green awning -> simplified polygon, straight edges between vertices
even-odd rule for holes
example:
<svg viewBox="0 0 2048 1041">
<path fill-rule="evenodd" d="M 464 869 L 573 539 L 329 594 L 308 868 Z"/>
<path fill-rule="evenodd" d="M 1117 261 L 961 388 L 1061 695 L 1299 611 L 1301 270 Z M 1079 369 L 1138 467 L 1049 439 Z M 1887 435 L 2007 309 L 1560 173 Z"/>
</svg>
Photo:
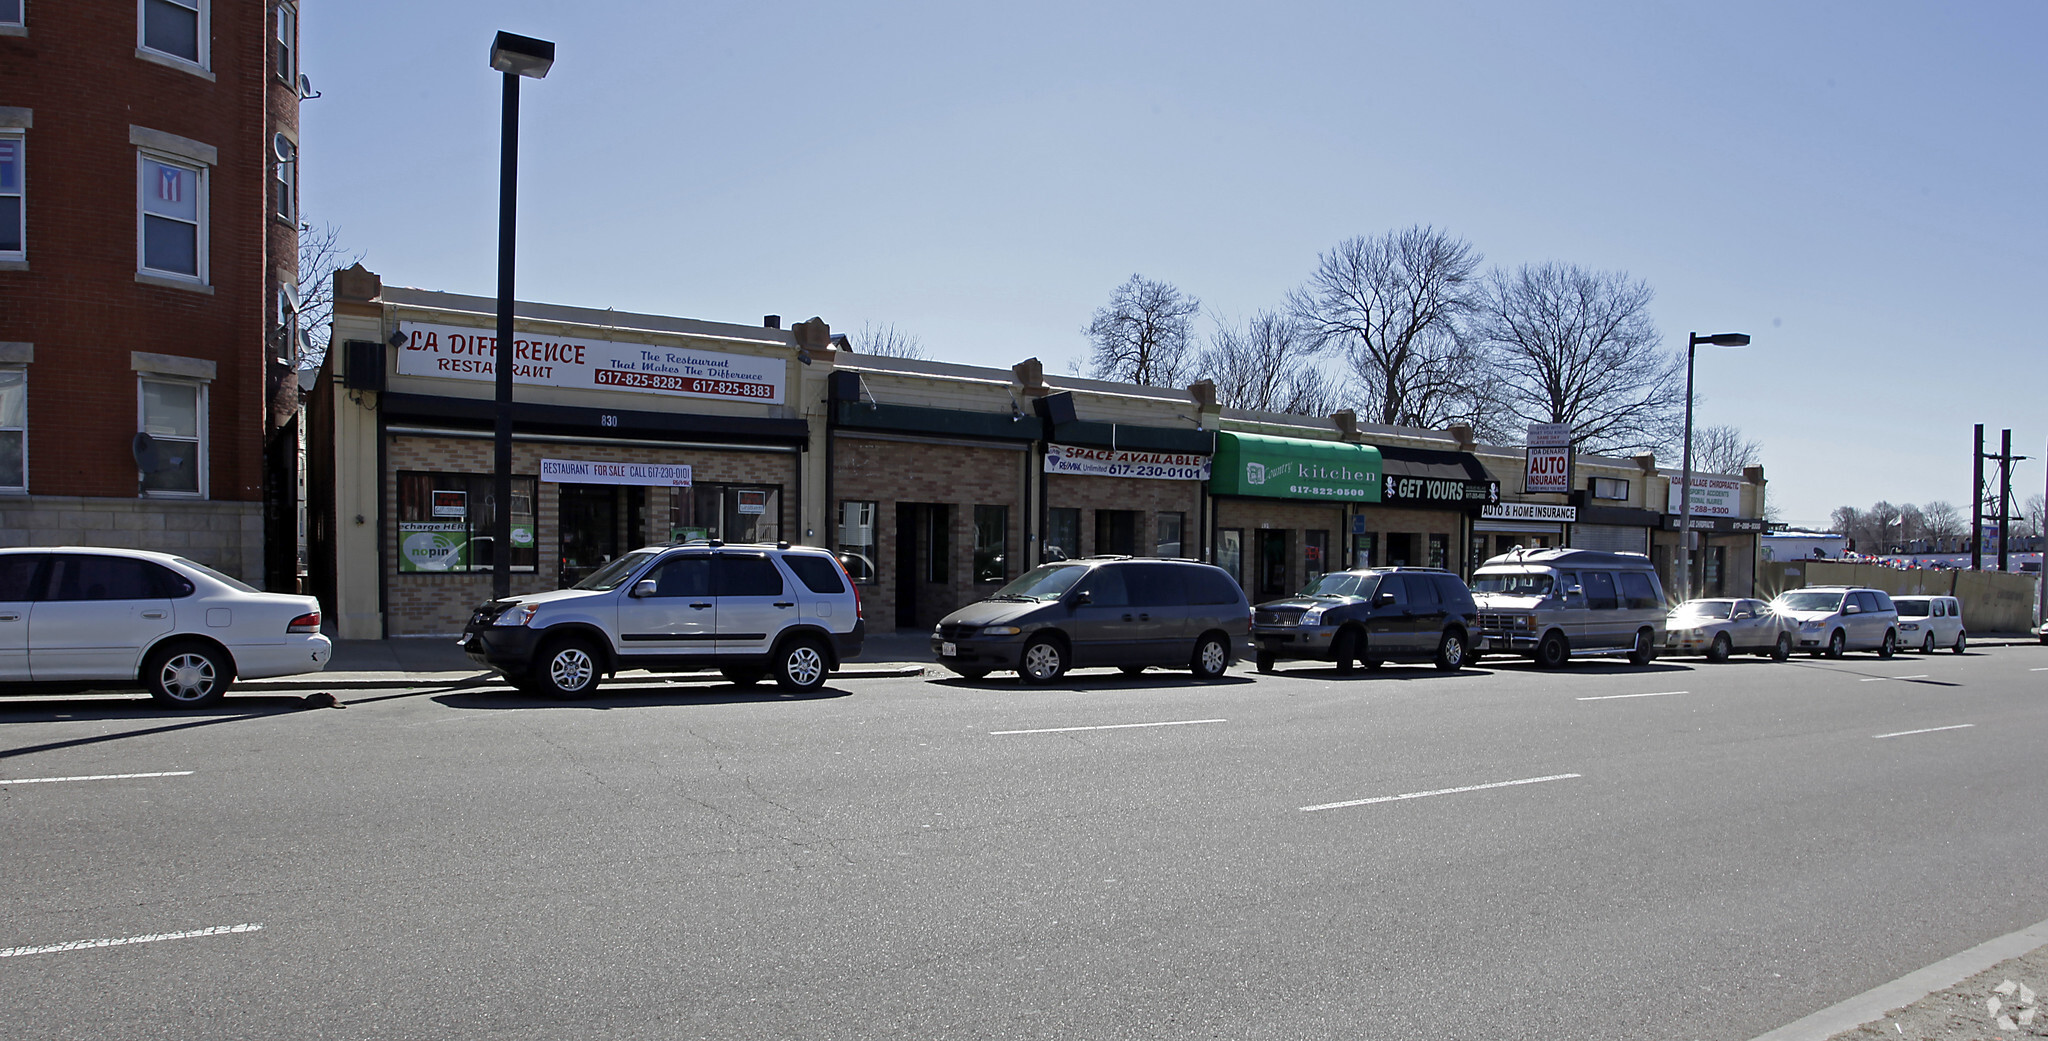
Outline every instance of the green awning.
<svg viewBox="0 0 2048 1041">
<path fill-rule="evenodd" d="M 1210 490 L 1214 494 L 1354 502 L 1381 502 L 1382 467 L 1380 451 L 1369 445 L 1223 432 L 1218 434 Z"/>
</svg>

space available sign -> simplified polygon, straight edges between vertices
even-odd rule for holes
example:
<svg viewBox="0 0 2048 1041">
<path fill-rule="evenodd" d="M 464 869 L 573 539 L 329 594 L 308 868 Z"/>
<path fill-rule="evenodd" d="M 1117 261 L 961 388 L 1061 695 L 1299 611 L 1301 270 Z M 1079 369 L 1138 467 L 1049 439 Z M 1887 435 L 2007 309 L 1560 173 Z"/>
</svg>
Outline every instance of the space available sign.
<svg viewBox="0 0 2048 1041">
<path fill-rule="evenodd" d="M 1571 431 L 1568 424 L 1554 423 L 1532 423 L 1527 427 L 1524 493 L 1545 493 L 1568 494 L 1571 490 Z"/>
<path fill-rule="evenodd" d="M 540 480 L 544 482 L 567 484 L 600 484 L 684 488 L 692 486 L 692 473 L 690 464 L 666 464 L 564 460 L 543 458 L 541 463 Z"/>
<path fill-rule="evenodd" d="M 1728 478 L 1693 476 L 1691 483 L 1691 513 L 1696 517 L 1736 517 L 1740 515 L 1740 495 L 1743 481 Z M 1669 486 L 1668 513 L 1680 515 L 1683 505 L 1681 496 L 1683 481 L 1674 479 Z"/>
<path fill-rule="evenodd" d="M 1120 450 L 1049 444 L 1046 449 L 1044 468 L 1046 473 L 1173 480 L 1206 481 L 1211 477 L 1212 459 L 1207 455 Z"/>
<path fill-rule="evenodd" d="M 699 398 L 780 404 L 784 402 L 785 362 L 778 357 L 719 354 L 682 348 L 528 333 L 514 340 L 514 380 L 516 384 L 586 389 L 604 389 Z M 400 375 L 494 381 L 497 338 L 492 330 L 401 321 L 397 371 Z"/>
</svg>

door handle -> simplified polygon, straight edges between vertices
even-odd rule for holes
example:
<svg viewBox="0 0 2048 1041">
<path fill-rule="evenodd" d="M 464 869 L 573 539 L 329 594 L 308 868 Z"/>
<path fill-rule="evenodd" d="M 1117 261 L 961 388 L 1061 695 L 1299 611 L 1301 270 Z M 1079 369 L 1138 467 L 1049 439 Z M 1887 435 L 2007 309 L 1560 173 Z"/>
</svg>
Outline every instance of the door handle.
<svg viewBox="0 0 2048 1041">
<path fill-rule="evenodd" d="M 795 606 L 794 602 L 777 602 L 772 605 L 778 608 L 790 608 Z"/>
<path fill-rule="evenodd" d="M 142 612 L 142 618 L 159 619 L 166 617 L 166 612 L 160 611 L 146 611 Z"/>
<path fill-rule="evenodd" d="M 1124 613 L 1121 617 L 1123 621 L 1129 622 L 1133 620 L 1133 615 L 1129 613 Z"/>
<path fill-rule="evenodd" d="M 18 614 L 13 614 L 0 614 L 0 621 L 15 621 L 19 620 L 21 616 Z"/>
<path fill-rule="evenodd" d="M 1140 613 L 1138 617 L 1139 621 L 1149 621 L 1149 613 Z"/>
<path fill-rule="evenodd" d="M 692 603 L 689 605 L 692 609 L 701 610 L 711 608 L 713 604 L 705 602 L 698 603 Z"/>
</svg>

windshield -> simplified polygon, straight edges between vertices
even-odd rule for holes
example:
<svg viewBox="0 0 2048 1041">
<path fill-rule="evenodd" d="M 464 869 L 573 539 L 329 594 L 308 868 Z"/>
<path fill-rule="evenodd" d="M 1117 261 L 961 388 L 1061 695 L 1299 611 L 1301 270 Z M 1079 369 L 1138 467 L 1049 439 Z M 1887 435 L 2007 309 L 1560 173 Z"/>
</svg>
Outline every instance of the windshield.
<svg viewBox="0 0 2048 1041">
<path fill-rule="evenodd" d="M 598 591 L 607 591 L 616 588 L 640 567 L 657 554 L 655 550 L 643 550 L 629 553 L 617 558 L 570 587 L 574 589 Z"/>
<path fill-rule="evenodd" d="M 1378 576 L 1339 572 L 1314 576 L 1300 591 L 1300 595 L 1307 596 L 1355 597 L 1369 597 L 1378 583 Z"/>
<path fill-rule="evenodd" d="M 1725 619 L 1731 616 L 1732 602 L 1724 600 L 1696 600 L 1684 603 L 1675 610 L 1673 614 L 1718 619 Z"/>
<path fill-rule="evenodd" d="M 1844 595 L 1842 592 L 1810 591 L 1795 591 L 1781 594 L 1774 603 L 1778 608 L 1793 611 L 1824 612 L 1835 612 L 1841 607 Z"/>
<path fill-rule="evenodd" d="M 1048 563 L 1034 568 L 1004 586 L 988 599 L 1057 599 L 1076 584 L 1089 569 L 1086 565 L 1055 563 Z"/>
<path fill-rule="evenodd" d="M 1894 598 L 1893 601 L 1898 614 L 1902 617 L 1918 618 L 1927 617 L 1932 614 L 1930 598 Z"/>
<path fill-rule="evenodd" d="M 183 566 L 243 592 L 260 592 L 256 588 L 238 579 L 186 558 L 176 557 L 174 561 Z"/>
<path fill-rule="evenodd" d="M 1482 572 L 1475 575 L 1471 588 L 1473 592 L 1486 593 L 1501 593 L 1518 596 L 1550 596 L 1552 587 L 1552 577 L 1544 573 L 1490 573 Z"/>
</svg>

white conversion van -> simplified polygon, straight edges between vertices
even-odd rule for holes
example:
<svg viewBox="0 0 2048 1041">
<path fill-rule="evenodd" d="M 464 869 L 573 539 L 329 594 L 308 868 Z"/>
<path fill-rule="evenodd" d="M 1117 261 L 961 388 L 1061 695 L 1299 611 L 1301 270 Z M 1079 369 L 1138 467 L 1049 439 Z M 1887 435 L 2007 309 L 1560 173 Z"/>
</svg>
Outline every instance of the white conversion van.
<svg viewBox="0 0 2048 1041">
<path fill-rule="evenodd" d="M 1634 665 L 1648 664 L 1665 641 L 1666 606 L 1659 578 L 1646 555 L 1578 549 L 1517 550 L 1488 560 L 1474 572 L 1470 585 L 1478 606 L 1478 623 L 1490 651 L 1504 651 L 1529 657 L 1544 668 L 1562 667 L 1574 656 L 1626 655 Z"/>
</svg>

